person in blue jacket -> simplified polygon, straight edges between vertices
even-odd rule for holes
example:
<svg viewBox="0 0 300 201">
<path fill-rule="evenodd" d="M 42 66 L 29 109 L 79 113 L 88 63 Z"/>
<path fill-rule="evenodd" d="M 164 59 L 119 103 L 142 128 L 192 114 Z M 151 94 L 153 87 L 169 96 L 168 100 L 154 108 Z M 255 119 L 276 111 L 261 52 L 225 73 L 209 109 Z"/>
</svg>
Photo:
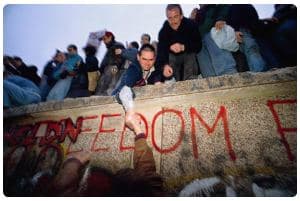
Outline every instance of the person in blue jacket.
<svg viewBox="0 0 300 201">
<path fill-rule="evenodd" d="M 40 91 L 39 87 L 30 80 L 26 78 L 20 76 L 14 75 L 8 75 L 3 81 L 3 107 L 6 108 L 21 106 L 35 103 L 39 103 L 41 100 Z"/>
<path fill-rule="evenodd" d="M 78 54 L 77 51 L 77 47 L 74 45 L 69 45 L 67 49 L 68 51 L 68 57 L 67 59 L 60 68 L 53 73 L 53 77 L 57 80 L 58 80 L 49 93 L 47 97 L 47 101 L 54 100 L 63 100 L 66 96 L 67 95 L 69 90 L 72 83 L 73 78 L 76 74 L 76 70 L 81 64 L 83 60 L 82 59 Z"/>
<path fill-rule="evenodd" d="M 138 118 L 134 111 L 134 105 L 133 100 L 134 98 L 134 94 L 131 87 L 139 86 L 143 86 L 147 84 L 153 84 L 160 83 L 161 79 L 161 74 L 159 71 L 155 71 L 154 66 L 155 61 L 156 57 L 155 49 L 151 44 L 146 44 L 141 47 L 138 53 L 137 58 L 128 68 L 123 74 L 112 93 L 113 96 L 115 96 L 119 103 L 122 104 L 126 113 L 125 118 L 125 122 L 127 126 L 134 129 L 137 134 L 141 132 L 137 127 Z"/>
</svg>

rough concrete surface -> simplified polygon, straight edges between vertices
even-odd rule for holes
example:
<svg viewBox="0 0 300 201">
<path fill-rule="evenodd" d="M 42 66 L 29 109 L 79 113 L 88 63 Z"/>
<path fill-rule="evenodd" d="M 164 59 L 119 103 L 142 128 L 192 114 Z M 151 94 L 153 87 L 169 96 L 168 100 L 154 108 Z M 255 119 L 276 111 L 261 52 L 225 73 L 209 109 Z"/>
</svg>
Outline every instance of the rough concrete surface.
<svg viewBox="0 0 300 201">
<path fill-rule="evenodd" d="M 296 130 L 296 93 L 297 89 L 296 78 L 296 66 L 263 73 L 245 73 L 208 78 L 155 86 L 148 86 L 135 89 L 136 97 L 136 110 L 141 114 L 143 127 L 147 135 L 148 144 L 152 147 L 156 162 L 157 172 L 161 174 L 165 180 L 165 188 L 175 195 L 187 184 L 195 179 L 200 179 L 215 176 L 222 178 L 229 176 L 235 176 L 253 177 L 259 174 L 271 175 L 275 177 L 283 174 L 294 178 L 296 174 L 297 143 Z M 9 109 L 4 112 L 4 155 L 9 156 L 7 160 L 13 160 L 10 155 L 18 147 L 27 146 L 23 136 L 32 136 L 31 148 L 39 150 L 54 144 L 63 157 L 74 151 L 89 150 L 93 153 L 91 162 L 109 169 L 113 171 L 132 166 L 133 143 L 134 135 L 124 127 L 124 112 L 121 106 L 111 97 L 98 97 L 94 96 L 87 98 L 67 99 L 60 102 L 50 102 Z M 66 138 L 58 138 L 65 134 Z"/>
</svg>

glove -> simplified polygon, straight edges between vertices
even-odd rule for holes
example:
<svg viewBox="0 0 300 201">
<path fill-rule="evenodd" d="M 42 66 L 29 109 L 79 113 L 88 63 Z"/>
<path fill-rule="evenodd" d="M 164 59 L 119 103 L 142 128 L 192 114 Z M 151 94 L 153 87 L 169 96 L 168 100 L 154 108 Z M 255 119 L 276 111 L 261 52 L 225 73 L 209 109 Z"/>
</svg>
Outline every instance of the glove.
<svg viewBox="0 0 300 201">
<path fill-rule="evenodd" d="M 129 86 L 124 86 L 119 93 L 119 98 L 126 112 L 127 111 L 130 109 L 133 109 L 134 105 L 133 100 L 133 94 L 131 88 L 127 87 Z"/>
</svg>

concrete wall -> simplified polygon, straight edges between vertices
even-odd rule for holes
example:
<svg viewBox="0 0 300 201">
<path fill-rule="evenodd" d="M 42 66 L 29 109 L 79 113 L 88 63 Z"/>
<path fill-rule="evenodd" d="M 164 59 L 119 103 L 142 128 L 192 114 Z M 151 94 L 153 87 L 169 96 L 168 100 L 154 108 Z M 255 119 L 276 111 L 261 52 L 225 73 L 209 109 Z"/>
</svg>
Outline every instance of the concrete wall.
<svg viewBox="0 0 300 201">
<path fill-rule="evenodd" d="M 156 86 L 148 86 L 135 89 L 136 95 L 136 108 L 142 118 L 142 124 L 148 136 L 147 141 L 153 149 L 157 170 L 165 179 L 165 188 L 174 195 L 187 184 L 195 179 L 214 177 L 221 178 L 223 183 L 233 186 L 238 195 L 251 195 L 253 188 L 253 181 L 261 175 L 274 178 L 279 183 L 277 186 L 289 189 L 287 193 L 293 194 L 295 190 L 293 185 L 296 179 L 297 140 L 296 135 L 296 67 L 261 73 L 246 73 L 181 82 Z M 4 112 L 4 165 L 10 167 L 17 163 L 25 149 L 29 152 L 34 152 L 33 157 L 34 164 L 40 160 L 39 156 L 52 152 L 50 163 L 59 163 L 68 153 L 84 150 L 89 150 L 93 153 L 91 163 L 97 164 L 115 171 L 132 165 L 133 143 L 134 134 L 124 127 L 124 112 L 121 106 L 111 97 L 91 97 L 89 98 L 67 99 L 62 102 L 51 102 L 10 109 Z M 231 182 L 227 182 L 226 178 L 233 178 Z"/>
</svg>

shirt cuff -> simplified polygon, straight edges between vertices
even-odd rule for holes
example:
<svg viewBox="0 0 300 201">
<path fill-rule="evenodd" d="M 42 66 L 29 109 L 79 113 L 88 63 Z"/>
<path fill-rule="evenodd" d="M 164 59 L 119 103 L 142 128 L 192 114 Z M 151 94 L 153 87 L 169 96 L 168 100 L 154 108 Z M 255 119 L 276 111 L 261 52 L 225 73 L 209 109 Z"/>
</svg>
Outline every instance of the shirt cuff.
<svg viewBox="0 0 300 201">
<path fill-rule="evenodd" d="M 141 134 L 136 135 L 135 140 L 136 141 L 142 138 L 146 138 L 146 135 L 143 133 L 139 133 Z"/>
</svg>

